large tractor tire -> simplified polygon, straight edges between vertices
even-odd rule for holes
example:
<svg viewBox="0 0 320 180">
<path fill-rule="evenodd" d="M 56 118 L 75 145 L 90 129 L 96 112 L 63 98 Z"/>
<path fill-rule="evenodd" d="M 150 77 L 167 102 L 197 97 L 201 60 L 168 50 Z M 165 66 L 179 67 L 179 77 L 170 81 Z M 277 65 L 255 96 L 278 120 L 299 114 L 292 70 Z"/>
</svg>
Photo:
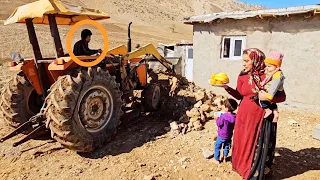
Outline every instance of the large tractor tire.
<svg viewBox="0 0 320 180">
<path fill-rule="evenodd" d="M 122 113 L 121 109 L 122 103 L 121 97 L 122 93 L 119 89 L 119 84 L 115 82 L 115 78 L 108 73 L 100 68 L 88 68 L 90 69 L 80 71 L 76 76 L 68 75 L 62 76 L 51 86 L 49 95 L 47 99 L 48 107 L 45 113 L 47 120 L 47 124 L 51 131 L 51 136 L 65 147 L 78 152 L 89 152 L 99 148 L 111 139 L 114 134 L 119 123 L 119 118 Z"/>
<path fill-rule="evenodd" d="M 40 110 L 42 105 L 41 98 L 36 92 L 32 85 L 25 78 L 22 74 L 19 73 L 12 77 L 5 85 L 1 93 L 0 104 L 0 111 L 5 122 L 10 126 L 16 128 L 23 123 L 29 120 L 33 115 L 37 114 Z"/>
<path fill-rule="evenodd" d="M 161 94 L 160 93 L 160 87 L 159 83 L 154 82 L 154 83 L 147 84 L 149 85 L 143 90 L 142 95 L 144 104 L 147 111 L 155 111 L 159 109 L 160 103 Z"/>
</svg>

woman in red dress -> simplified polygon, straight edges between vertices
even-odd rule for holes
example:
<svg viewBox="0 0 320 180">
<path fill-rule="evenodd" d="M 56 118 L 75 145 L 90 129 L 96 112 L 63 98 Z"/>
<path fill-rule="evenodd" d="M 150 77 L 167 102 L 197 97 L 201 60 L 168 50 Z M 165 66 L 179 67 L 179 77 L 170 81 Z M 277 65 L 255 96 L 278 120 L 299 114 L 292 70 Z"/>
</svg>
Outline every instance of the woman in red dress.
<svg viewBox="0 0 320 180">
<path fill-rule="evenodd" d="M 274 155 L 276 139 L 276 123 L 272 123 L 273 115 L 270 116 L 264 119 L 264 111 L 258 104 L 256 99 L 253 98 L 259 90 L 259 84 L 265 78 L 264 71 L 265 66 L 263 60 L 266 58 L 263 52 L 256 48 L 253 48 L 244 50 L 243 61 L 244 70 L 240 74 L 237 81 L 237 88 L 233 89 L 228 86 L 225 86 L 226 91 L 235 98 L 241 101 L 238 111 L 234 130 L 234 134 L 232 152 L 232 168 L 245 179 L 263 179 L 270 172 Z M 283 99 L 274 99 L 273 101 L 276 103 L 285 101 Z M 264 93 L 259 93 L 259 98 L 264 99 Z M 285 94 L 281 97 L 285 98 Z"/>
</svg>

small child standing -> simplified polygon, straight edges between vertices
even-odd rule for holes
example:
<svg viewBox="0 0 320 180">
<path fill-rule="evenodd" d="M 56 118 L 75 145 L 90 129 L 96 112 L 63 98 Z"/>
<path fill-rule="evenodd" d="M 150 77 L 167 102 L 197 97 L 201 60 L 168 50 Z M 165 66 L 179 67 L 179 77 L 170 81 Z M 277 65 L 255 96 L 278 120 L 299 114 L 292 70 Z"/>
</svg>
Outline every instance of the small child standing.
<svg viewBox="0 0 320 180">
<path fill-rule="evenodd" d="M 283 88 L 285 78 L 282 72 L 282 70 L 280 70 L 281 64 L 282 64 L 283 54 L 280 53 L 276 51 L 271 51 L 269 55 L 269 57 L 264 60 L 266 67 L 266 77 L 264 81 L 262 81 L 261 85 L 265 90 L 267 94 L 267 97 L 268 101 L 261 101 L 259 100 L 260 105 L 265 111 L 266 112 L 264 118 L 265 118 L 272 114 L 272 112 L 274 113 L 274 117 L 273 122 L 277 122 L 279 115 L 276 104 L 271 102 L 275 96 L 277 96 L 279 92 L 284 90 L 284 86 Z"/>
<path fill-rule="evenodd" d="M 226 162 L 227 155 L 228 156 L 232 141 L 231 139 L 233 135 L 233 131 L 235 122 L 236 116 L 234 112 L 237 108 L 238 107 L 238 103 L 233 99 L 226 99 L 223 103 L 222 107 L 222 111 L 223 113 L 218 117 L 216 121 L 216 125 L 218 126 L 218 135 L 217 139 L 215 143 L 214 162 L 218 164 L 220 163 L 220 151 L 223 145 L 224 150 L 223 157 L 223 162 Z"/>
</svg>

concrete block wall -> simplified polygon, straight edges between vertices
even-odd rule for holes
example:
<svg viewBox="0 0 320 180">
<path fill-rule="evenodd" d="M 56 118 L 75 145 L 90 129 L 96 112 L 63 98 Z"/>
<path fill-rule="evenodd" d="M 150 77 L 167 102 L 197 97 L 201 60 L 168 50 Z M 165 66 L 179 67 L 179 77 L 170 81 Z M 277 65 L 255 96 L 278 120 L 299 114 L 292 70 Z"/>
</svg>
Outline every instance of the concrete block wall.
<svg viewBox="0 0 320 180">
<path fill-rule="evenodd" d="M 193 39 L 194 53 L 194 82 L 202 87 L 216 91 L 216 92 L 226 94 L 222 88 L 213 87 L 208 84 L 208 80 L 213 73 L 223 72 L 227 73 L 230 78 L 230 86 L 235 87 L 238 75 L 242 68 L 242 60 L 224 60 L 220 58 L 222 37 L 226 35 L 247 35 L 246 47 L 257 48 L 261 49 L 267 56 L 270 49 L 275 49 L 284 53 L 284 57 L 282 69 L 286 77 L 285 84 L 285 89 L 287 93 L 287 101 L 313 105 L 318 106 L 320 105 L 320 73 L 320 50 L 319 46 L 320 42 L 320 16 L 314 16 L 308 19 L 301 16 L 292 16 L 294 17 L 279 18 L 268 20 L 255 19 L 235 20 L 226 20 L 219 23 L 211 25 L 205 24 L 194 26 L 194 35 Z"/>
</svg>

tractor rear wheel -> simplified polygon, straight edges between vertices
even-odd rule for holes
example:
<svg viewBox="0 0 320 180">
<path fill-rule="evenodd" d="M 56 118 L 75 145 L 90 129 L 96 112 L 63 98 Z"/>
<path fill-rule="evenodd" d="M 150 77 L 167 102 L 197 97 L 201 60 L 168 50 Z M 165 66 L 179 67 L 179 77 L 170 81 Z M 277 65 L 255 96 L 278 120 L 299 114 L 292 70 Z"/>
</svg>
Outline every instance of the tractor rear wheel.
<svg viewBox="0 0 320 180">
<path fill-rule="evenodd" d="M 51 136 L 65 147 L 78 152 L 89 152 L 101 147 L 105 143 L 110 140 L 112 136 L 116 131 L 121 113 L 122 100 L 121 99 L 122 93 L 119 89 L 119 84 L 115 82 L 115 78 L 108 73 L 100 68 L 88 68 L 90 69 L 80 71 L 76 77 L 69 75 L 62 76 L 51 86 L 50 90 L 51 90 L 47 100 L 48 106 L 45 115 L 47 119 L 47 126 L 49 126 L 51 131 Z"/>
<path fill-rule="evenodd" d="M 3 118 L 6 123 L 10 126 L 16 128 L 23 123 L 29 120 L 33 115 L 37 114 L 40 110 L 42 105 L 41 98 L 37 93 L 33 87 L 25 77 L 20 73 L 18 73 L 9 80 L 3 88 L 0 99 L 0 110 Z"/>
<path fill-rule="evenodd" d="M 160 91 L 160 87 L 159 83 L 154 82 L 154 83 L 147 84 L 149 85 L 143 90 L 142 94 L 144 102 L 146 109 L 146 110 L 150 111 L 154 111 L 158 110 L 160 103 L 160 95 L 161 97 Z"/>
</svg>

